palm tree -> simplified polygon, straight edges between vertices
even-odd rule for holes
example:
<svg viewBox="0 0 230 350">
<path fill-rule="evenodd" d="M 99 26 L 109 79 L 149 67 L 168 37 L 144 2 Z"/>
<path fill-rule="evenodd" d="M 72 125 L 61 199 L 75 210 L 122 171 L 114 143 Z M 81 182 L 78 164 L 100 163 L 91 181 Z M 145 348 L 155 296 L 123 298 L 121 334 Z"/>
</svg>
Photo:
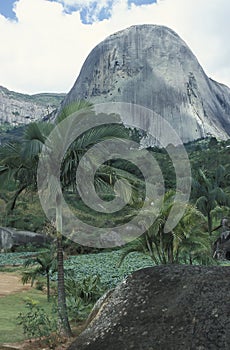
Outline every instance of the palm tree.
<svg viewBox="0 0 230 350">
<path fill-rule="evenodd" d="M 1 184 L 2 187 L 6 181 L 10 181 L 12 179 L 17 182 L 17 189 L 15 192 L 10 204 L 10 210 L 13 210 L 19 195 L 27 188 L 33 185 L 34 181 L 33 164 L 26 161 L 21 157 L 21 144 L 13 144 L 9 143 L 4 145 L 5 146 L 0 147 L 0 155 L 1 163 L 0 168 Z"/>
<path fill-rule="evenodd" d="M 6 181 L 15 180 L 18 189 L 16 190 L 11 207 L 12 211 L 17 199 L 24 189 L 31 190 L 37 189 L 37 171 L 39 156 L 50 132 L 54 129 L 55 125 L 50 123 L 30 123 L 25 131 L 24 136 L 21 142 L 14 145 L 10 144 L 4 145 L 0 150 L 1 161 L 0 162 L 0 176 L 2 183 Z M 64 333 L 67 336 L 72 336 L 72 334 L 68 319 L 66 303 L 65 302 L 64 275 L 63 253 L 62 250 L 60 234 L 58 233 L 57 236 L 57 254 L 58 276 L 58 309 L 60 332 Z M 60 211 L 57 204 L 56 208 L 57 216 L 56 214 L 57 232 L 61 232 L 58 226 L 60 220 L 59 215 Z M 31 280 L 34 278 L 32 275 Z"/>
<path fill-rule="evenodd" d="M 7 143 L 0 147 L 0 180 L 1 178 L 0 186 L 3 186 L 6 182 L 13 181 L 15 182 L 17 188 L 12 198 L 10 206 L 10 210 L 14 209 L 17 200 L 20 194 L 25 190 L 35 191 L 37 187 L 37 168 L 38 158 L 46 138 L 54 126 L 52 124 L 38 123 L 31 123 L 26 128 L 21 142 L 11 143 Z"/>
<path fill-rule="evenodd" d="M 24 267 L 29 268 L 27 267 L 36 265 L 35 269 L 28 271 L 24 271 L 22 274 L 22 282 L 23 284 L 28 283 L 30 280 L 32 286 L 34 282 L 39 275 L 44 275 L 46 276 L 47 296 L 47 300 L 49 303 L 50 299 L 50 277 L 53 272 L 57 271 L 57 261 L 55 253 L 53 248 L 52 247 L 51 251 L 45 252 L 40 253 L 37 257 L 27 259 L 24 264 Z"/>
<path fill-rule="evenodd" d="M 60 151 L 63 147 L 63 142 L 67 141 L 60 132 L 60 128 L 53 129 L 72 113 L 87 107 L 88 111 L 92 112 L 92 105 L 85 102 L 78 102 L 64 109 L 59 115 L 54 124 L 50 123 L 32 123 L 26 129 L 22 143 L 15 145 L 6 145 L 1 150 L 0 173 L 0 177 L 6 181 L 10 179 L 14 179 L 19 189 L 16 193 L 14 205 L 20 193 L 25 189 L 37 189 L 37 171 L 39 156 L 43 147 L 47 147 L 47 156 L 50 162 L 49 166 L 51 170 L 50 178 L 54 179 L 48 186 L 48 192 L 52 193 L 52 196 L 55 200 L 57 247 L 58 294 L 58 309 L 60 329 L 66 336 L 71 336 L 72 334 L 68 319 L 65 294 L 64 271 L 62 241 L 62 207 L 61 194 L 58 186 L 55 185 L 57 180 L 56 177 L 58 172 L 57 165 L 59 162 Z M 97 142 L 105 139 L 109 137 L 124 137 L 128 138 L 128 132 L 123 126 L 110 124 L 89 130 L 82 135 L 69 147 L 62 163 L 61 172 L 61 180 L 64 188 L 75 187 L 75 172 L 78 163 L 85 151 Z M 55 130 L 58 142 L 56 143 L 57 148 L 52 156 L 49 155 L 49 135 L 52 130 Z M 99 172 L 100 182 L 106 183 Z M 24 173 L 24 178 L 20 174 L 22 170 Z M 81 119 L 84 117 L 84 113 L 82 113 Z"/>
<path fill-rule="evenodd" d="M 185 255 L 190 257 L 190 263 L 192 263 L 193 251 L 194 250 L 198 253 L 198 248 L 195 250 L 196 244 L 199 241 L 199 233 L 196 226 L 200 226 L 204 219 L 203 215 L 193 206 L 187 203 L 184 214 L 177 226 L 172 231 L 166 232 L 164 229 L 170 213 L 171 209 L 174 204 L 174 199 L 175 193 L 171 190 L 165 194 L 162 206 L 160 212 L 152 226 L 138 239 L 130 245 L 130 247 L 125 250 L 120 262 L 120 265 L 124 259 L 131 251 L 138 251 L 150 256 L 155 264 L 179 263 Z M 146 212 L 147 217 L 154 215 L 154 209 L 150 205 Z M 207 248 L 203 241 L 203 247 Z M 180 204 L 184 206 L 186 204 L 182 203 Z M 197 235 L 193 235 L 195 231 Z M 202 241 L 199 246 L 200 248 Z M 185 248 L 187 246 L 187 251 Z M 204 253 L 203 249 L 202 253 Z"/>
</svg>

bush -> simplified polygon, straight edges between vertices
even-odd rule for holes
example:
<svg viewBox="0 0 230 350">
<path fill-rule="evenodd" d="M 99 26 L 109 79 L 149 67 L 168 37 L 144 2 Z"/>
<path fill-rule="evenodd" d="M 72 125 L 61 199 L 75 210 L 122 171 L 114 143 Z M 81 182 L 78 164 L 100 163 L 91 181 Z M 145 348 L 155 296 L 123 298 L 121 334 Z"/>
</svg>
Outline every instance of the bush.
<svg viewBox="0 0 230 350">
<path fill-rule="evenodd" d="M 66 293 L 67 297 L 73 297 L 76 299 L 80 298 L 86 304 L 93 303 L 97 301 L 104 293 L 106 289 L 106 288 L 102 283 L 99 275 L 91 275 L 86 277 L 81 281 L 77 281 L 76 279 L 67 276 L 65 283 Z"/>
<path fill-rule="evenodd" d="M 57 338 L 57 323 L 55 318 L 48 315 L 43 308 L 38 305 L 38 302 L 29 298 L 25 300 L 27 310 L 29 311 L 23 313 L 19 313 L 18 318 L 18 324 L 23 327 L 23 332 L 28 339 L 35 338 L 39 338 L 40 341 L 44 336 L 48 344 L 53 348 L 53 344 Z"/>
<path fill-rule="evenodd" d="M 39 279 L 36 281 L 36 283 L 35 288 L 40 291 L 44 291 L 45 287 L 46 287 L 46 283 L 43 281 Z"/>
<path fill-rule="evenodd" d="M 90 304 L 86 305 L 80 297 L 70 297 L 70 296 L 66 298 L 66 303 L 68 312 L 69 320 L 77 322 L 78 321 L 82 321 L 86 319 L 91 310 L 93 306 L 93 304 Z"/>
</svg>

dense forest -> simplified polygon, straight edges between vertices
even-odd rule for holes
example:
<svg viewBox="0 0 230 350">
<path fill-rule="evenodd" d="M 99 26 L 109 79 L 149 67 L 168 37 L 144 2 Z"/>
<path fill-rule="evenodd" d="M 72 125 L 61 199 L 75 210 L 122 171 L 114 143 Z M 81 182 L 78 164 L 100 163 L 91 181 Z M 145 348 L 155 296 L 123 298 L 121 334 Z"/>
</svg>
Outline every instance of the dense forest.
<svg viewBox="0 0 230 350">
<path fill-rule="evenodd" d="M 41 144 L 52 128 L 49 123 L 32 123 L 24 129 L 14 129 L 12 135 L 17 134 L 16 143 L 11 137 L 0 148 L 1 161 L 0 226 L 10 227 L 37 232 L 45 233 L 50 224 L 43 211 L 36 190 L 36 173 L 38 157 L 41 145 L 36 149 L 39 136 Z M 196 225 L 189 221 L 191 231 L 185 241 L 187 245 L 199 244 L 197 240 L 206 237 L 208 246 L 214 242 L 221 232 L 213 230 L 220 224 L 222 217 L 228 217 L 230 210 L 230 199 L 229 194 L 230 186 L 229 171 L 230 165 L 229 161 L 230 141 L 221 141 L 211 138 L 193 141 L 185 145 L 191 167 L 192 177 L 192 185 L 189 203 L 191 214 Z M 75 164 L 70 169 L 70 159 L 73 165 L 73 150 L 72 148 L 63 163 L 63 168 L 67 169 L 66 174 L 62 173 L 62 182 L 65 199 L 80 219 L 93 224 L 97 227 L 105 226 L 109 227 L 119 225 L 130 219 L 142 205 L 140 198 L 144 199 L 145 191 L 143 177 L 137 167 L 129 162 L 120 159 L 108 162 L 99 169 L 97 176 L 99 185 L 97 189 L 103 199 L 108 201 L 114 198 L 113 184 L 117 178 L 124 178 L 131 181 L 134 191 L 131 201 L 123 210 L 115 214 L 102 214 L 98 215 L 95 211 L 85 205 L 73 184 L 76 180 L 73 175 L 76 170 L 79 160 L 84 152 L 78 150 L 77 158 L 74 160 Z M 147 150 L 157 161 L 163 174 L 165 187 L 165 194 L 163 211 L 162 215 L 168 217 L 165 211 L 169 210 L 174 198 L 176 189 L 176 177 L 173 163 L 166 149 L 154 147 Z M 115 129 L 113 125 L 110 131 L 108 127 L 101 131 L 99 137 L 105 137 L 109 136 L 130 138 L 136 141 L 140 138 L 137 132 L 129 132 L 120 126 Z M 85 145 L 85 151 L 96 141 L 99 133 L 97 129 L 94 136 L 92 132 L 87 138 L 89 143 Z M 181 232 L 178 237 L 180 241 L 183 234 L 183 228 L 178 228 Z M 208 258 L 212 255 L 207 248 L 206 253 Z M 27 155 L 24 148 L 27 147 Z M 30 155 L 29 152 L 36 152 Z M 74 147 L 78 147 L 77 142 Z M 82 143 L 81 139 L 78 144 Z"/>
<path fill-rule="evenodd" d="M 230 165 L 229 161 L 230 141 L 219 141 L 212 137 L 188 143 L 185 147 L 191 168 L 191 191 L 188 202 L 176 203 L 184 209 L 179 221 L 171 230 L 165 230 L 170 213 L 173 207 L 177 191 L 177 181 L 175 168 L 169 152 L 169 148 L 180 155 L 180 146 L 168 145 L 166 149 L 156 147 L 147 149 L 148 155 L 156 160 L 164 179 L 164 192 L 160 193 L 162 200 L 159 211 L 155 213 L 155 208 L 152 204 L 156 199 L 148 196 L 144 175 L 135 163 L 136 159 L 125 160 L 120 157 L 106 161 L 99 165 L 95 174 L 94 184 L 98 196 L 104 201 L 108 203 L 117 197 L 119 193 L 128 198 L 126 205 L 119 211 L 108 213 L 98 212 L 84 203 L 76 185 L 76 171 L 83 156 L 92 146 L 107 139 L 140 141 L 142 135 L 136 130 L 130 130 L 119 124 L 111 124 L 95 127 L 82 134 L 69 146 L 61 163 L 60 174 L 61 191 L 72 212 L 82 221 L 94 227 L 94 237 L 102 226 L 111 230 L 115 227 L 128 223 L 146 203 L 144 209 L 141 213 L 138 224 L 142 226 L 143 234 L 135 239 L 125 234 L 118 244 L 113 244 L 114 248 L 108 246 L 87 244 L 85 246 L 62 235 L 64 225 L 68 228 L 68 222 L 62 222 L 62 208 L 58 186 L 54 185 L 46 189 L 55 199 L 54 222 L 50 222 L 44 213 L 38 195 L 37 173 L 39 158 L 46 144 L 53 130 L 74 111 L 88 110 L 93 115 L 93 105 L 83 102 L 78 102 L 63 110 L 54 123 L 44 122 L 31 123 L 24 128 L 13 130 L 17 138 L 11 137 L 0 146 L 0 177 L 1 181 L 0 202 L 0 226 L 42 233 L 51 237 L 51 244 L 46 251 L 35 257 L 29 258 L 25 263 L 25 267 L 37 266 L 35 270 L 25 270 L 22 282 L 34 281 L 40 273 L 47 278 L 47 298 L 50 299 L 50 276 L 57 271 L 57 292 L 59 325 L 68 337 L 72 334 L 69 322 L 70 310 L 74 303 L 77 314 L 82 305 L 78 305 L 80 298 L 83 305 L 83 310 L 88 312 L 93 303 L 107 288 L 101 285 L 101 276 L 88 276 L 83 282 L 82 290 L 92 288 L 93 292 L 86 295 L 82 292 L 73 299 L 72 290 L 78 290 L 79 286 L 74 278 L 68 274 L 68 270 L 64 264 L 64 256 L 83 255 L 90 259 L 91 254 L 119 252 L 119 267 L 125 262 L 131 252 L 143 253 L 154 265 L 171 264 L 209 265 L 223 263 L 229 259 L 229 252 L 223 247 L 223 243 L 229 242 L 229 235 L 223 236 L 224 230 L 229 231 L 228 220 L 230 216 L 230 180 L 229 175 Z M 33 250 L 32 245 L 23 247 L 14 247 L 15 251 Z M 60 145 L 64 142 L 61 134 L 57 131 L 56 135 Z M 131 193 L 127 193 L 126 181 L 130 183 Z M 115 188 L 119 179 L 120 192 Z M 68 309 L 66 299 L 72 306 Z M 154 217 L 150 225 L 145 224 Z M 44 175 L 52 177 L 53 173 Z M 183 185 L 183 175 L 180 179 Z M 66 277 L 66 287 L 63 281 Z M 53 163 L 58 160 L 52 158 Z M 97 158 L 93 162 L 97 165 Z M 182 193 L 184 186 L 180 186 Z M 136 155 L 140 158 L 137 149 Z M 71 317 L 75 318 L 72 311 Z M 26 323 L 26 317 L 22 322 Z M 91 303 L 89 307 L 88 298 Z"/>
</svg>

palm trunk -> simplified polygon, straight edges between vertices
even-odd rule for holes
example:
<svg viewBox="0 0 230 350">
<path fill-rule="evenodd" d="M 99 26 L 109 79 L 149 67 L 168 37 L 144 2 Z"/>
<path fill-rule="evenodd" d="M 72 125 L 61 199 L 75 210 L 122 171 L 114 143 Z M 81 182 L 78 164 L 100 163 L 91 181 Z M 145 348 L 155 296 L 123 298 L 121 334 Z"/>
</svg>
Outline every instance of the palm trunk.
<svg viewBox="0 0 230 350">
<path fill-rule="evenodd" d="M 173 237 L 172 239 L 169 243 L 167 250 L 168 256 L 168 263 L 173 264 L 174 262 L 173 246 Z"/>
<path fill-rule="evenodd" d="M 46 272 L 47 286 L 47 300 L 49 303 L 50 299 L 50 281 L 49 268 Z"/>
<path fill-rule="evenodd" d="M 13 211 L 15 207 L 16 203 L 18 197 L 25 188 L 26 190 L 26 185 L 24 185 L 15 193 L 13 201 L 10 207 L 10 210 Z"/>
<path fill-rule="evenodd" d="M 65 335 L 65 336 L 70 337 L 72 336 L 72 332 L 70 326 L 68 318 L 68 315 L 66 303 L 65 287 L 64 278 L 64 262 L 63 258 L 62 239 L 62 234 L 61 236 L 62 228 L 62 209 L 60 200 L 58 195 L 57 194 L 57 199 L 56 204 L 57 202 L 56 212 L 57 234 L 57 262 L 58 266 L 57 270 L 58 274 L 58 313 L 60 332 Z"/>
<path fill-rule="evenodd" d="M 212 219 L 209 211 L 207 216 L 208 220 L 208 228 L 209 236 L 213 235 L 212 234 Z"/>
</svg>

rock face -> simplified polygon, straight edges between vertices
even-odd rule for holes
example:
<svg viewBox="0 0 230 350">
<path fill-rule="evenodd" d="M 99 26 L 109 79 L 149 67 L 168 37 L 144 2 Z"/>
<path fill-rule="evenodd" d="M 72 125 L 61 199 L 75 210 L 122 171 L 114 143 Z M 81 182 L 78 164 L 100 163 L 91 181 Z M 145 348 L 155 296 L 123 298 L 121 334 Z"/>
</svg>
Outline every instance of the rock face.
<svg viewBox="0 0 230 350">
<path fill-rule="evenodd" d="M 0 250 L 11 249 L 15 247 L 25 245 L 29 243 L 31 243 L 36 246 L 41 247 L 39 246 L 43 246 L 48 243 L 49 240 L 45 235 L 32 232 L 28 231 L 22 231 L 11 228 L 8 228 L 0 227 Z"/>
<path fill-rule="evenodd" d="M 63 102 L 62 106 L 80 99 L 86 99 L 96 103 L 115 101 L 127 102 L 142 105 L 158 113 L 170 123 L 184 142 L 206 137 L 210 135 L 222 139 L 228 138 L 230 134 L 230 88 L 208 78 L 194 55 L 182 39 L 173 31 L 166 27 L 151 25 L 137 25 L 116 33 L 110 36 L 93 49 L 87 58 L 73 87 Z M 148 126 L 144 125 L 142 129 L 146 130 Z"/>
<path fill-rule="evenodd" d="M 229 267 L 210 267 L 175 265 L 171 266 L 167 265 L 144 269 L 137 271 L 131 275 L 113 291 L 104 302 L 99 311 L 85 330 L 69 348 L 69 350 L 156 350 L 226 350 L 230 348 L 230 312 Z"/>
<path fill-rule="evenodd" d="M 221 219 L 220 225 L 215 230 L 220 228 L 221 226 L 222 230 L 222 231 L 220 235 L 214 243 L 213 248 L 213 257 L 220 260 L 230 260 L 230 223 L 228 218 L 225 217 Z"/>
<path fill-rule="evenodd" d="M 213 249 L 213 257 L 220 260 L 230 260 L 230 231 L 225 231 L 227 232 L 223 232 L 223 235 L 225 236 L 220 237 L 215 241 Z"/>
<path fill-rule="evenodd" d="M 5 123 L 5 122 L 14 125 L 26 124 L 32 121 L 40 119 L 48 115 L 59 106 L 61 102 L 64 98 L 66 94 L 55 94 L 49 93 L 30 95 L 22 94 L 11 91 L 5 88 L 0 86 L 0 124 Z"/>
</svg>

